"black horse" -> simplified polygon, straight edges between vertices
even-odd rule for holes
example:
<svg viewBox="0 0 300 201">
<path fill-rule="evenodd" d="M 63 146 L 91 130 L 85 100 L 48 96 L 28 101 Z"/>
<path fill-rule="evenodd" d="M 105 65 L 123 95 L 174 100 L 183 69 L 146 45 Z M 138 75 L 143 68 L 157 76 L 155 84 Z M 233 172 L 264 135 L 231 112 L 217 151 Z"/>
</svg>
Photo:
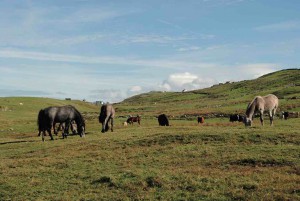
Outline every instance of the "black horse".
<svg viewBox="0 0 300 201">
<path fill-rule="evenodd" d="M 112 105 L 110 104 L 105 104 L 107 105 L 102 105 L 100 110 L 99 119 L 99 123 L 103 124 L 102 125 L 102 130 L 101 132 L 103 133 L 109 130 L 109 121 L 111 121 L 111 130 L 113 133 L 113 122 L 115 114 L 115 111 Z"/>
<path fill-rule="evenodd" d="M 42 139 L 44 142 L 44 137 L 46 130 L 49 134 L 52 141 L 53 137 L 51 133 L 51 129 L 52 127 L 54 129 L 54 133 L 56 133 L 55 128 L 55 124 L 58 123 L 65 123 L 65 127 L 63 135 L 65 138 L 68 134 L 70 125 L 73 120 L 74 120 L 77 125 L 78 133 L 82 138 L 85 134 L 85 123 L 83 118 L 80 112 L 74 107 L 70 105 L 66 105 L 68 106 L 54 107 L 50 107 L 40 110 L 39 114 L 38 115 L 38 122 L 39 136 L 42 132 Z"/>
</svg>

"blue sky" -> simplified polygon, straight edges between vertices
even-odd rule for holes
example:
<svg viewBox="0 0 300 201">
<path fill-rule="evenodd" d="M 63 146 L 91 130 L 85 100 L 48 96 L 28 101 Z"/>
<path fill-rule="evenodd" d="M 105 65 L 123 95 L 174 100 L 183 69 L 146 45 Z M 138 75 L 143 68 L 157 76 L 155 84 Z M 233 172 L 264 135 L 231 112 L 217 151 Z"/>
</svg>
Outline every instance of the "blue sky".
<svg viewBox="0 0 300 201">
<path fill-rule="evenodd" d="M 112 0 L 108 1 L 96 0 L 0 0 L 0 96 L 28 96 L 82 99 L 90 101 L 98 100 L 116 102 L 133 95 L 154 90 L 173 91 L 200 89 L 220 82 L 252 79 L 267 73 L 288 68 L 299 68 L 300 36 L 300 0 L 294 0 L 150 0 Z"/>
</svg>

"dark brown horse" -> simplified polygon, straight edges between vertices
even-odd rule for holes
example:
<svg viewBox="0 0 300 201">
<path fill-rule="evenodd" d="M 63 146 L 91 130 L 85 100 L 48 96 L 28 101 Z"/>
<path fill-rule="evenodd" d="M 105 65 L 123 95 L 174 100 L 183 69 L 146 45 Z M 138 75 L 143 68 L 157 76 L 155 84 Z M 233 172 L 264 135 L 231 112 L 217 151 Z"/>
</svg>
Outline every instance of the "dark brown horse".
<svg viewBox="0 0 300 201">
<path fill-rule="evenodd" d="M 115 113 L 115 111 L 112 105 L 110 104 L 106 104 L 101 106 L 99 117 L 99 123 L 103 124 L 102 125 L 102 129 L 101 132 L 103 133 L 109 130 L 109 122 L 111 122 L 111 130 L 113 133 L 113 124 Z"/>
<path fill-rule="evenodd" d="M 133 126 L 133 122 L 137 122 L 140 126 L 141 118 L 141 116 L 137 115 L 136 117 L 129 117 L 126 122 L 129 124 L 132 124 Z"/>
</svg>

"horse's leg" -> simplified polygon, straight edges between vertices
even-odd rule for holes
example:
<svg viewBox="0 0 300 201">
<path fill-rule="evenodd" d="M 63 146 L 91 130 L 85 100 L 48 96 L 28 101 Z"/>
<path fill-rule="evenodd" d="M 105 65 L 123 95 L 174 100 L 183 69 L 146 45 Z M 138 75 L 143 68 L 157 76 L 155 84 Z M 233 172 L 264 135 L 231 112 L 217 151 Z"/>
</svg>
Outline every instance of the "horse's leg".
<svg viewBox="0 0 300 201">
<path fill-rule="evenodd" d="M 272 115 L 273 111 L 269 111 L 269 115 L 270 123 L 271 127 L 273 124 L 273 113 Z"/>
<path fill-rule="evenodd" d="M 67 120 L 65 123 L 65 128 L 63 132 L 63 138 L 65 138 L 66 136 L 66 139 L 69 133 L 69 127 L 71 123 L 71 122 Z"/>
<path fill-rule="evenodd" d="M 260 110 L 260 117 L 261 125 L 263 126 L 264 125 L 263 114 L 263 110 Z"/>
<path fill-rule="evenodd" d="M 70 125 L 72 133 L 72 134 L 76 134 L 76 133 L 73 123 L 71 121 Z"/>
<path fill-rule="evenodd" d="M 274 117 L 276 112 L 276 108 L 273 109 L 273 110 L 269 112 L 270 122 L 271 127 L 273 124 Z"/>
<path fill-rule="evenodd" d="M 107 116 L 103 122 L 102 125 L 102 131 L 100 132 L 104 133 L 106 130 L 107 123 L 109 118 L 109 116 Z"/>
<path fill-rule="evenodd" d="M 52 140 L 54 140 L 51 132 L 51 128 L 52 127 L 48 128 L 48 132 L 51 139 Z"/>
<path fill-rule="evenodd" d="M 54 134 L 57 135 L 59 130 L 59 127 L 57 131 L 55 128 L 56 123 L 54 122 L 53 121 L 53 126 L 52 124 Z"/>
<path fill-rule="evenodd" d="M 55 134 L 57 135 L 59 131 L 63 131 L 64 130 L 64 126 L 63 123 L 60 123 L 58 127 L 58 129 L 57 129 Z"/>
<path fill-rule="evenodd" d="M 115 119 L 111 118 L 111 132 L 113 132 L 113 128 L 114 120 Z"/>
<path fill-rule="evenodd" d="M 109 118 L 106 124 L 105 131 L 106 133 L 109 129 L 109 124 L 111 120 L 110 118 Z"/>
<path fill-rule="evenodd" d="M 45 130 L 43 130 L 42 133 L 42 140 L 44 143 L 45 139 Z"/>
</svg>

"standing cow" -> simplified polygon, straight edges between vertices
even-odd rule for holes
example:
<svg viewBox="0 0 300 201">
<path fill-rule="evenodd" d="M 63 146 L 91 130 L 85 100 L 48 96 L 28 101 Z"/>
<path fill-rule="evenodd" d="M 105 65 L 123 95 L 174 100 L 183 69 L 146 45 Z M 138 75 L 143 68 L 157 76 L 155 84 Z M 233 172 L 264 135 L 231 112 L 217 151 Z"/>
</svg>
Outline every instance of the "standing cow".
<svg viewBox="0 0 300 201">
<path fill-rule="evenodd" d="M 197 117 L 198 124 L 201 123 L 201 124 L 204 123 L 204 117 L 200 116 L 202 117 Z"/>
<path fill-rule="evenodd" d="M 289 112 L 283 111 L 282 114 L 282 119 L 287 120 L 289 116 Z"/>
<path fill-rule="evenodd" d="M 158 116 L 158 121 L 160 126 L 169 126 L 169 122 L 168 117 L 164 114 L 162 114 Z"/>
</svg>

